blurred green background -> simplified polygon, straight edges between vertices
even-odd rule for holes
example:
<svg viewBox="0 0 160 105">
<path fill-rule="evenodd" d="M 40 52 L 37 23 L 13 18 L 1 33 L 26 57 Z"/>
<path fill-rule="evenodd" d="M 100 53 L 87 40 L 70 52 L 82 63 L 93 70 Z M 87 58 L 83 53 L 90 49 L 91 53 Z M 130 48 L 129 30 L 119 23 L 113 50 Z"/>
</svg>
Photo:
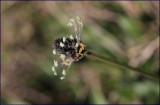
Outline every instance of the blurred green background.
<svg viewBox="0 0 160 105">
<path fill-rule="evenodd" d="M 84 27 L 83 36 L 82 40 L 86 43 L 88 49 L 102 56 L 114 59 L 118 61 L 154 74 L 159 74 L 159 36 L 158 32 L 159 18 L 159 5 L 158 1 L 118 1 L 112 2 L 102 1 L 104 2 L 97 1 L 72 1 L 68 2 L 60 1 L 1 1 L 1 52 L 1 96 L 2 104 L 19 104 L 17 103 L 26 104 L 76 104 L 80 103 L 95 104 L 159 104 L 159 83 L 134 72 L 129 71 L 124 69 L 92 59 L 84 58 L 78 62 L 75 62 L 71 67 L 67 73 L 67 77 L 63 81 L 56 77 L 51 70 L 53 63 L 52 45 L 54 40 L 57 38 L 65 36 L 69 34 L 69 30 L 67 24 L 71 17 L 79 16 L 83 19 Z"/>
</svg>

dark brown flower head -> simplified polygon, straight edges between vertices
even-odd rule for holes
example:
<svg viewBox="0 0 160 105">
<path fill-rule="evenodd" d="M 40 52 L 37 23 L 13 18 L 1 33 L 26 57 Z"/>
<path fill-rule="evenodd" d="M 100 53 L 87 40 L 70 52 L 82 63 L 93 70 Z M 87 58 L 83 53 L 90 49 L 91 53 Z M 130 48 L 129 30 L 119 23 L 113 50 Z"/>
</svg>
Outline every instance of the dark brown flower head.
<svg viewBox="0 0 160 105">
<path fill-rule="evenodd" d="M 55 40 L 52 47 L 57 50 L 55 51 L 59 54 L 63 54 L 68 58 L 72 58 L 73 61 L 78 61 L 81 57 L 82 59 L 83 54 L 85 49 L 84 50 L 85 44 L 81 41 L 77 41 L 77 39 L 74 39 L 72 36 L 72 34 L 69 39 L 69 37 L 65 38 L 66 37 L 62 38 L 59 38 Z"/>
</svg>

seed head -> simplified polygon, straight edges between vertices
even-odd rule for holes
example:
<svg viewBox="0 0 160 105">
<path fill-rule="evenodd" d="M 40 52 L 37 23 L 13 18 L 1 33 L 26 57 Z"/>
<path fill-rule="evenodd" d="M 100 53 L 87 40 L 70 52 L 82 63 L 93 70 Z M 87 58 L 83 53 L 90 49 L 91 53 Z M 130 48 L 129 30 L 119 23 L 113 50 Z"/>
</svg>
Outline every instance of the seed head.
<svg viewBox="0 0 160 105">
<path fill-rule="evenodd" d="M 75 32 L 74 34 L 70 35 L 67 37 L 59 38 L 54 41 L 52 46 L 53 48 L 53 54 L 58 56 L 60 57 L 55 60 L 54 61 L 54 66 L 52 66 L 52 70 L 54 73 L 54 75 L 58 75 L 57 74 L 56 70 L 60 70 L 62 71 L 61 75 L 62 75 L 60 78 L 61 80 L 65 78 L 66 74 L 66 72 L 70 66 L 73 61 L 77 61 L 81 59 L 82 58 L 85 51 L 85 44 L 81 41 L 81 37 L 83 29 L 83 25 L 82 20 L 80 17 L 76 17 L 76 19 L 70 19 L 68 25 L 69 27 L 73 27 L 73 28 Z"/>
</svg>

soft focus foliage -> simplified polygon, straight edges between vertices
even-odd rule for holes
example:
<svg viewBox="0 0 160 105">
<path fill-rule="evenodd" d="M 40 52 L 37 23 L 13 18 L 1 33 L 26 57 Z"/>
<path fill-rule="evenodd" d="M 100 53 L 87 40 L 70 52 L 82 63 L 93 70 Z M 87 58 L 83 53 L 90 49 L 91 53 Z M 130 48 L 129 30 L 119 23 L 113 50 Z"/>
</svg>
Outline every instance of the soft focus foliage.
<svg viewBox="0 0 160 105">
<path fill-rule="evenodd" d="M 55 1 L 2 1 L 1 8 L 1 53 L 1 97 L 2 103 L 13 104 L 21 103 L 50 104 L 56 103 L 71 104 L 81 103 L 96 104 L 155 104 L 159 104 L 159 83 L 136 73 L 121 69 L 115 66 L 101 62 L 86 58 L 84 58 L 78 62 L 74 63 L 71 67 L 65 80 L 62 81 L 58 78 L 56 78 L 51 70 L 53 63 L 52 44 L 55 39 L 69 34 L 70 32 L 67 26 L 68 20 L 72 17 L 79 16 L 83 18 L 84 28 L 82 41 L 86 43 L 87 48 L 100 55 L 111 58 L 134 67 L 137 67 L 154 74 L 159 74 L 159 35 L 158 37 L 159 8 L 158 1 L 121 1 L 109 2 L 105 1 L 101 2 L 81 1 L 69 1 L 71 2 Z"/>
</svg>

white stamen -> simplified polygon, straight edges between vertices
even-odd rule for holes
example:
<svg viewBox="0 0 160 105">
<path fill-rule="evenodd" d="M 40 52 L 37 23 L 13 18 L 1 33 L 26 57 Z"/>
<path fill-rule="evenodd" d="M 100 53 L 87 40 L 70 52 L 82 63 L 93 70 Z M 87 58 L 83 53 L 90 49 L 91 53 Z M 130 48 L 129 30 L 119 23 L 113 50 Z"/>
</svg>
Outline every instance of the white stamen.
<svg viewBox="0 0 160 105">
<path fill-rule="evenodd" d="M 61 81 L 62 80 L 66 77 L 62 76 L 64 77 L 60 77 Z"/>
<path fill-rule="evenodd" d="M 70 35 L 70 39 L 73 39 L 73 37 L 74 36 Z"/>
<path fill-rule="evenodd" d="M 77 16 L 78 23 L 81 23 L 81 21 L 80 17 Z"/>
<path fill-rule="evenodd" d="M 60 57 L 63 61 L 65 57 L 65 55 L 63 54 L 61 54 Z"/>
<path fill-rule="evenodd" d="M 62 72 L 63 75 L 66 75 L 66 71 L 64 69 Z"/>
<path fill-rule="evenodd" d="M 54 56 L 56 54 L 56 50 L 54 48 L 53 52 Z"/>
<path fill-rule="evenodd" d="M 79 20 L 78 23 L 82 26 L 83 25 L 81 20 Z"/>
<path fill-rule="evenodd" d="M 75 46 L 78 47 L 78 43 L 77 42 Z"/>
<path fill-rule="evenodd" d="M 58 63 L 55 59 L 54 62 L 55 67 L 58 67 Z"/>
<path fill-rule="evenodd" d="M 78 16 L 75 17 L 79 20 L 81 18 Z"/>
<path fill-rule="evenodd" d="M 55 71 L 55 69 L 53 65 L 52 67 L 52 71 Z"/>
<path fill-rule="evenodd" d="M 75 22 L 73 18 L 72 19 L 71 17 L 70 22 Z"/>
<path fill-rule="evenodd" d="M 57 75 L 56 71 L 55 70 L 54 75 Z"/>
<path fill-rule="evenodd" d="M 69 20 L 68 26 L 73 26 L 74 21 L 75 22 L 73 18 Z"/>
<path fill-rule="evenodd" d="M 63 42 L 67 41 L 66 40 L 65 36 L 64 38 L 63 36 Z"/>
<path fill-rule="evenodd" d="M 73 22 L 72 24 L 71 22 L 67 24 L 68 26 L 72 27 L 73 26 Z"/>
<path fill-rule="evenodd" d="M 81 18 L 77 16 L 78 23 L 82 28 L 83 26 L 82 19 Z"/>
<path fill-rule="evenodd" d="M 61 41 L 60 43 L 60 46 L 63 47 L 64 47 L 64 45 Z"/>
<path fill-rule="evenodd" d="M 54 75 L 57 75 L 56 71 L 54 67 L 55 66 L 52 66 L 52 70 L 54 73 Z"/>
</svg>

